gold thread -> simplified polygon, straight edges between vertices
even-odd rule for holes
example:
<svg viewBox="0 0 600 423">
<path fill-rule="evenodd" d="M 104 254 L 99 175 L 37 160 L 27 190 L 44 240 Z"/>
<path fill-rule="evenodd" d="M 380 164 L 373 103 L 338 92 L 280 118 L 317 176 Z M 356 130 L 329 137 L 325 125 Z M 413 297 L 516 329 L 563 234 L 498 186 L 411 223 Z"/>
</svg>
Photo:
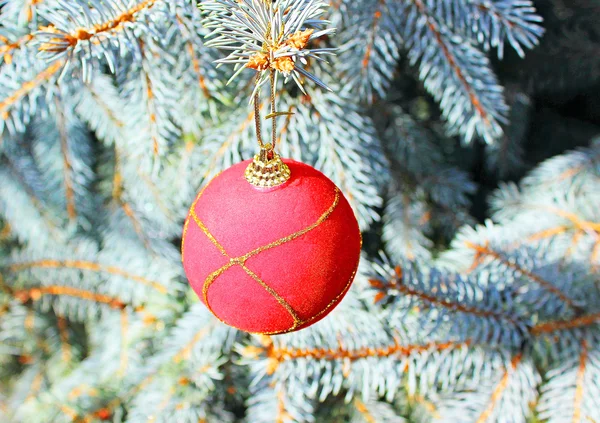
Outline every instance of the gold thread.
<svg viewBox="0 0 600 423">
<path fill-rule="evenodd" d="M 294 324 L 289 329 L 267 332 L 248 332 L 257 334 L 270 335 L 285 333 L 292 331 L 302 325 L 312 322 L 323 314 L 337 302 L 348 290 L 354 278 L 358 268 L 358 262 L 343 290 L 322 310 L 317 314 L 306 320 L 299 319 L 295 310 L 272 288 L 245 266 L 245 262 L 250 258 L 268 250 L 291 241 L 309 232 L 317 227 L 325 221 L 333 212 L 339 203 L 340 195 L 340 190 L 336 187 L 334 188 L 335 196 L 332 204 L 313 224 L 290 235 L 279 239 L 266 245 L 259 247 L 240 257 L 231 258 L 223 247 L 198 217 L 195 212 L 195 206 L 207 185 L 199 194 L 190 209 L 190 214 L 197 225 L 202 231 L 220 251 L 224 256 L 230 259 L 229 262 L 213 272 L 205 279 L 202 292 L 205 304 L 210 312 L 220 321 L 239 330 L 244 330 L 224 321 L 215 314 L 210 305 L 208 299 L 208 290 L 214 281 L 226 271 L 233 266 L 238 265 L 251 277 L 271 294 L 290 314 L 294 320 Z M 360 233 L 360 245 L 362 249 L 362 236 Z M 184 235 L 186 230 L 184 227 Z"/>
</svg>

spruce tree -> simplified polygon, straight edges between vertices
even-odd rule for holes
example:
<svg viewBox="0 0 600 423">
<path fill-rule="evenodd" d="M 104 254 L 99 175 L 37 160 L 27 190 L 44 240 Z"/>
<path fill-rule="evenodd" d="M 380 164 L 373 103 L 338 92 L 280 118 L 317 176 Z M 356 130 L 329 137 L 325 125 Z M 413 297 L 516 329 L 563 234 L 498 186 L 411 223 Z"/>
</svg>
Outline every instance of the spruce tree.
<svg viewBox="0 0 600 423">
<path fill-rule="evenodd" d="M 600 142 L 597 116 L 576 124 L 534 106 L 552 93 L 592 92 L 600 75 L 598 52 L 600 5 L 595 1 L 449 0 L 0 0 L 0 421 L 29 423 L 162 422 L 470 422 L 600 423 Z M 249 31 L 231 32 L 236 15 L 256 22 L 262 10 L 277 10 L 280 18 L 260 15 L 274 24 L 296 22 L 298 29 L 315 28 L 296 69 L 276 81 L 278 111 L 289 112 L 276 117 L 278 154 L 316 166 L 336 183 L 354 208 L 363 236 L 363 250 L 357 278 L 341 304 L 326 319 L 298 332 L 273 336 L 249 335 L 219 322 L 190 290 L 181 262 L 180 246 L 184 220 L 197 192 L 217 173 L 256 154 L 255 114 L 256 70 L 238 50 L 223 51 L 223 34 L 243 39 Z M 269 89 L 259 89 L 259 113 L 267 115 Z M 270 124 L 262 126 L 262 136 L 268 140 Z M 587 109 L 600 108 L 592 95 Z"/>
</svg>

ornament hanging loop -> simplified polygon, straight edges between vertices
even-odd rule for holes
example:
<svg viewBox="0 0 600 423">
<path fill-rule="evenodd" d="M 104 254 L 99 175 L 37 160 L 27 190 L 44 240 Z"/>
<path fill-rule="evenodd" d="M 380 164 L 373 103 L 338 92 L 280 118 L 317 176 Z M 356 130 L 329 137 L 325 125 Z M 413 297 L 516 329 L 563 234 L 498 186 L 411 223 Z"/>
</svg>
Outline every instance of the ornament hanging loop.
<svg viewBox="0 0 600 423">
<path fill-rule="evenodd" d="M 264 144 L 261 134 L 259 95 L 257 90 L 254 99 L 255 115 L 255 119 L 257 139 L 260 149 L 259 153 L 255 155 L 253 160 L 246 169 L 245 174 L 245 178 L 251 185 L 262 188 L 271 188 L 281 185 L 287 181 L 291 175 L 289 167 L 283 162 L 281 158 L 275 151 L 275 147 L 277 140 L 277 134 L 276 117 L 282 114 L 276 111 L 276 97 L 275 92 L 276 86 L 275 71 L 271 68 L 270 75 L 270 86 L 271 90 L 270 95 L 271 113 L 266 117 L 272 119 L 272 142 Z"/>
</svg>

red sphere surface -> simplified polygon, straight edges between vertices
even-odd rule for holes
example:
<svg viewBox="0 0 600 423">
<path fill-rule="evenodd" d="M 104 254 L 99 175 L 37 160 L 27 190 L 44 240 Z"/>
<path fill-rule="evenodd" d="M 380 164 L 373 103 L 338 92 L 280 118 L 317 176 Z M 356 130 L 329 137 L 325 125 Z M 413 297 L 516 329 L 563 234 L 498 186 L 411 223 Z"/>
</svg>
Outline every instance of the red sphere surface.
<svg viewBox="0 0 600 423">
<path fill-rule="evenodd" d="M 277 334 L 298 330 L 317 322 L 333 310 L 349 289 L 358 265 L 361 246 L 361 236 L 357 221 L 347 200 L 331 180 L 311 166 L 291 160 L 284 160 L 291 170 L 291 178 L 282 185 L 271 189 L 256 188 L 246 181 L 243 173 L 251 160 L 247 160 L 224 171 L 205 186 L 192 205 L 183 230 L 182 251 L 183 265 L 190 284 L 196 293 L 213 314 L 226 324 L 250 333 Z"/>
</svg>

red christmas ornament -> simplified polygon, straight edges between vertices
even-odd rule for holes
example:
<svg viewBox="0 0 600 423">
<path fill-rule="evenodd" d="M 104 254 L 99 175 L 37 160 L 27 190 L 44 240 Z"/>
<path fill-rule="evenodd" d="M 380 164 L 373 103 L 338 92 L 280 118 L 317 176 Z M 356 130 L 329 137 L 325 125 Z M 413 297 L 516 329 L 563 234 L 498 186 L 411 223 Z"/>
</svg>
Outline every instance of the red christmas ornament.
<svg viewBox="0 0 600 423">
<path fill-rule="evenodd" d="M 263 162 L 247 160 L 224 171 L 205 186 L 192 205 L 183 230 L 182 260 L 190 285 L 213 314 L 226 324 L 251 333 L 278 334 L 302 329 L 320 320 L 333 310 L 349 289 L 358 265 L 361 246 L 361 236 L 357 222 L 349 203 L 334 183 L 319 171 L 305 164 L 291 160 L 282 160 L 277 155 Z M 281 184 L 271 188 L 261 188 L 253 185 L 268 185 Z"/>
</svg>

